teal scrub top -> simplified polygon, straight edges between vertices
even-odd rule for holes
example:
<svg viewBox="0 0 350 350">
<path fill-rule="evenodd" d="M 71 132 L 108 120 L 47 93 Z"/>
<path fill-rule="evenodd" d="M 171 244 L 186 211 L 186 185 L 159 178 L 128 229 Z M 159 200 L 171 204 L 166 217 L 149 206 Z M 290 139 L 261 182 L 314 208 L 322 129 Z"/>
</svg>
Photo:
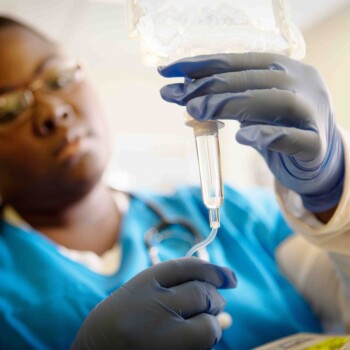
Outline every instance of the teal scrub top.
<svg viewBox="0 0 350 350">
<path fill-rule="evenodd" d="M 93 272 L 86 267 L 69 259 L 60 253 L 57 245 L 33 229 L 16 227 L 2 220 L 0 224 L 0 349 L 68 349 L 84 319 L 94 306 L 135 275 L 151 264 L 144 240 L 145 231 L 159 222 L 159 218 L 147 205 L 145 201 L 150 201 L 158 207 L 166 217 L 173 220 L 179 218 L 189 220 L 203 236 L 209 235 L 208 210 L 203 206 L 200 188 L 180 188 L 171 196 L 143 193 L 131 199 L 130 206 L 123 220 L 121 233 L 122 257 L 120 268 L 115 274 L 106 276 Z M 284 220 L 273 194 L 266 190 L 258 189 L 239 192 L 226 186 L 224 203 L 221 212 L 221 227 L 215 240 L 208 248 L 211 262 L 232 268 L 237 275 L 238 285 L 236 289 L 220 291 L 227 301 L 225 311 L 232 315 L 233 325 L 224 331 L 221 341 L 215 346 L 216 350 L 232 349 L 239 350 L 250 349 L 275 339 L 299 332 L 321 332 L 320 324 L 303 298 L 279 271 L 275 256 L 276 247 L 292 233 Z M 160 244 L 160 256 L 162 260 L 184 256 L 189 248 L 183 228 L 174 227 L 171 238 Z"/>
</svg>

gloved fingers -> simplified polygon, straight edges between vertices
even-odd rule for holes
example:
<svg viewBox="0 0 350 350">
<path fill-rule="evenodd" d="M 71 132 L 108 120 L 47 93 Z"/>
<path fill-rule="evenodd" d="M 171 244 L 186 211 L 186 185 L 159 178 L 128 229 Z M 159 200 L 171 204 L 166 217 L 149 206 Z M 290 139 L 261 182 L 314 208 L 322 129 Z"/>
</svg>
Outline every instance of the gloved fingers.
<svg viewBox="0 0 350 350">
<path fill-rule="evenodd" d="M 308 102 L 299 95 L 290 91 L 274 89 L 266 90 L 251 90 L 240 93 L 230 93 L 201 96 L 189 101 L 186 107 L 189 114 L 194 118 L 200 121 L 215 119 L 227 119 L 236 120 L 241 123 L 245 122 L 263 124 L 267 124 L 294 127 L 302 129 L 316 129 L 315 121 L 313 117 L 313 111 Z"/>
<path fill-rule="evenodd" d="M 170 318 L 169 321 L 162 324 L 161 322 L 157 328 L 160 340 L 159 349 L 164 349 L 199 350 L 210 349 L 218 342 L 222 335 L 222 331 L 218 321 L 215 316 L 203 313 L 186 320 Z"/>
<path fill-rule="evenodd" d="M 291 90 L 294 84 L 292 77 L 285 73 L 280 71 L 258 70 L 253 70 L 249 71 L 231 72 L 220 74 L 216 74 L 212 76 L 194 80 L 188 83 L 184 83 L 170 84 L 165 86 L 160 90 L 161 96 L 165 101 L 176 103 L 180 105 L 184 105 L 190 100 L 197 97 L 205 95 L 228 93 L 229 92 L 233 93 L 242 92 L 249 90 L 264 89 L 269 89 L 276 88 L 282 90 Z"/>
<path fill-rule="evenodd" d="M 277 70 L 286 71 L 296 62 L 287 57 L 280 55 L 268 53 L 249 53 L 237 54 L 223 54 L 205 55 L 185 58 L 177 61 L 166 66 L 158 67 L 158 72 L 164 77 L 185 77 L 195 79 L 206 77 L 216 74 L 235 71 L 258 70 Z"/>
<path fill-rule="evenodd" d="M 222 311 L 226 305 L 226 301 L 219 293 L 215 287 L 209 283 L 197 281 L 190 281 L 192 282 L 187 282 L 169 289 L 170 294 L 164 294 L 164 297 L 160 296 L 160 298 L 165 305 L 172 310 L 185 319 L 192 317 L 201 313 L 206 313 L 216 315 Z"/>
<path fill-rule="evenodd" d="M 286 155 L 293 156 L 298 159 L 304 161 L 313 160 L 320 151 L 322 147 L 320 137 L 315 131 L 269 125 L 251 125 L 242 127 L 237 133 L 235 138 L 239 143 L 250 146 L 260 151 L 269 150 L 278 152 Z"/>
<path fill-rule="evenodd" d="M 215 316 L 204 313 L 202 313 L 191 318 L 187 320 L 183 327 L 186 327 L 186 332 L 189 336 L 188 343 L 188 349 L 195 350 L 211 349 L 220 339 L 222 335 L 222 330 L 218 321 Z"/>
<path fill-rule="evenodd" d="M 145 279 L 149 280 L 154 279 L 163 287 L 168 288 L 190 281 L 196 280 L 209 283 L 218 288 L 234 288 L 237 283 L 235 275 L 233 271 L 227 268 L 217 266 L 196 258 L 181 258 L 167 261 L 156 265 L 146 271 L 143 280 Z"/>
</svg>

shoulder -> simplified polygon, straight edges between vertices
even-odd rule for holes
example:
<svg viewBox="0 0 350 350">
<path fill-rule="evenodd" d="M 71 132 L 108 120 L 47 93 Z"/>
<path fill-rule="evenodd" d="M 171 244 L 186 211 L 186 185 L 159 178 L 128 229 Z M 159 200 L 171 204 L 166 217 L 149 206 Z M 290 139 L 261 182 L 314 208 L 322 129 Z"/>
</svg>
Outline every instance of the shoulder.
<svg viewBox="0 0 350 350">
<path fill-rule="evenodd" d="M 274 191 L 268 188 L 254 187 L 246 188 L 238 190 L 228 186 L 225 189 L 225 198 L 224 205 L 222 209 L 222 222 L 227 227 L 237 227 L 241 234 L 241 237 L 245 237 L 250 240 L 257 241 L 267 251 L 273 256 L 277 247 L 288 237 L 292 234 L 292 230 L 287 223 L 279 206 Z"/>
<path fill-rule="evenodd" d="M 262 218 L 265 220 L 273 217 L 282 215 L 274 192 L 272 189 L 260 187 L 252 187 L 240 189 L 235 189 L 229 186 L 225 186 L 225 201 L 224 203 L 227 209 L 234 208 L 237 210 L 246 211 L 244 212 L 254 213 L 254 217 L 258 218 Z"/>
</svg>

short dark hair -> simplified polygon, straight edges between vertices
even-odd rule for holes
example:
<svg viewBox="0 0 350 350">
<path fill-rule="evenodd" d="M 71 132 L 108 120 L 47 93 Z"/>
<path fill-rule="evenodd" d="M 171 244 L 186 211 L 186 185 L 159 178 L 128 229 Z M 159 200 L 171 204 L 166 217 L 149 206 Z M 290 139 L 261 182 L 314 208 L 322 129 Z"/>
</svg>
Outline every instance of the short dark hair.
<svg viewBox="0 0 350 350">
<path fill-rule="evenodd" d="M 36 29 L 20 20 L 18 20 L 12 17 L 0 15 L 0 31 L 5 28 L 13 26 L 14 27 L 19 27 L 29 31 L 48 43 L 54 45 L 54 42 L 51 40 L 45 35 Z"/>
</svg>

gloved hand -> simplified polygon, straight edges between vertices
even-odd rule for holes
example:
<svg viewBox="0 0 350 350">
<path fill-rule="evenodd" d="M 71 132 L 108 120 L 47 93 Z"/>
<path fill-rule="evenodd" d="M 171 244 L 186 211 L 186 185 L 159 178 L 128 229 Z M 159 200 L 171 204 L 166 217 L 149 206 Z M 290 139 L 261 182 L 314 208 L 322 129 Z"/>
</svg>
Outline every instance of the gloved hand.
<svg viewBox="0 0 350 350">
<path fill-rule="evenodd" d="M 164 262 L 147 269 L 137 275 L 102 302 L 90 313 L 84 322 L 70 350 L 102 350 L 107 349 L 130 350 L 188 350 L 205 350 L 210 348 L 221 338 L 221 329 L 215 316 L 223 309 L 225 302 L 222 296 L 218 293 L 217 288 L 232 288 L 236 286 L 236 279 L 234 273 L 229 269 L 216 266 L 195 258 L 184 258 Z"/>
<path fill-rule="evenodd" d="M 161 96 L 167 101 L 187 106 L 188 113 L 194 118 L 200 121 L 211 119 L 230 119 L 239 121 L 241 127 L 236 136 L 237 141 L 243 144 L 252 146 L 261 153 L 276 178 L 285 186 L 301 195 L 305 207 L 314 212 L 324 212 L 337 206 L 342 193 L 344 178 L 344 162 L 342 141 L 334 119 L 330 99 L 326 88 L 318 72 L 312 67 L 280 55 L 261 53 L 250 53 L 246 54 L 220 54 L 185 58 L 167 66 L 158 68 L 159 73 L 165 77 L 185 77 L 184 83 L 172 84 L 162 87 Z"/>
</svg>

